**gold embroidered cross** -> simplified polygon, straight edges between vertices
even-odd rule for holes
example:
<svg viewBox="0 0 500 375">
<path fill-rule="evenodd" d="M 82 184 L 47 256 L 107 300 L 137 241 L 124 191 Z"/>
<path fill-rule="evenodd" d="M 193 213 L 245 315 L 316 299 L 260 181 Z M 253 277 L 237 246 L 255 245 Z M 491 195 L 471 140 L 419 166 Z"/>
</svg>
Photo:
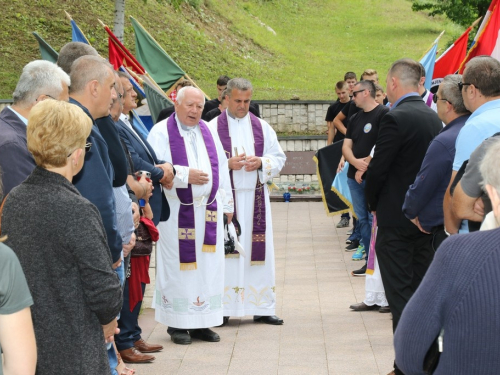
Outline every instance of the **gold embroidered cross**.
<svg viewBox="0 0 500 375">
<path fill-rule="evenodd" d="M 215 211 L 206 210 L 206 222 L 216 222 L 217 220 L 217 212 Z"/>
<path fill-rule="evenodd" d="M 183 228 L 179 228 L 178 231 L 179 239 L 185 239 L 194 240 L 195 238 L 195 230 L 193 229 Z"/>
</svg>

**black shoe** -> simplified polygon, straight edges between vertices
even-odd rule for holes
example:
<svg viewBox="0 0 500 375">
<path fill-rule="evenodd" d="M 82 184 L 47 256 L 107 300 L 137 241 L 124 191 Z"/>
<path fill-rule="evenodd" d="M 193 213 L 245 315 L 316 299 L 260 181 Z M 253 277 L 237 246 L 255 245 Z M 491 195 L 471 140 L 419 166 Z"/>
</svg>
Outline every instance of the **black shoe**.
<svg viewBox="0 0 500 375">
<path fill-rule="evenodd" d="M 281 325 L 285 322 L 283 320 L 278 317 L 274 315 L 272 316 L 254 316 L 253 320 L 255 321 L 253 322 L 259 322 L 272 325 Z"/>
<path fill-rule="evenodd" d="M 205 329 L 198 329 L 190 330 L 191 339 L 192 338 L 198 339 L 200 340 L 210 342 L 219 342 L 220 340 L 220 336 L 216 333 L 208 328 L 203 328 Z"/>
<path fill-rule="evenodd" d="M 229 317 L 228 316 L 224 316 L 223 319 L 223 323 L 220 325 L 216 327 L 225 327 L 223 326 L 227 325 L 228 321 L 229 321 Z"/>
<path fill-rule="evenodd" d="M 379 312 L 380 313 L 389 313 L 391 312 L 390 307 L 391 306 L 382 306 L 384 307 L 380 307 Z"/>
<path fill-rule="evenodd" d="M 176 344 L 184 345 L 188 345 L 192 343 L 191 337 L 189 334 L 187 330 L 175 330 L 171 335 L 171 340 Z"/>
<path fill-rule="evenodd" d="M 351 274 L 353 276 L 366 276 L 367 263 L 364 266 L 357 270 L 352 271 Z"/>
<path fill-rule="evenodd" d="M 350 244 L 345 248 L 345 251 L 356 251 L 359 246 L 360 241 L 358 240 L 352 240 Z"/>
</svg>

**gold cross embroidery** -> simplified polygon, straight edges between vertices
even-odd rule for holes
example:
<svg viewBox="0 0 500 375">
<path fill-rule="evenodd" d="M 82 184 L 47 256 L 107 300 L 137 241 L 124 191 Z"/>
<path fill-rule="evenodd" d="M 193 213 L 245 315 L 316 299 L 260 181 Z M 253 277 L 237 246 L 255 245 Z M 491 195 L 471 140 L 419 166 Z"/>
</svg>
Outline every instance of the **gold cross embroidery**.
<svg viewBox="0 0 500 375">
<path fill-rule="evenodd" d="M 217 222 L 217 212 L 215 211 L 206 210 L 206 222 Z"/>
<path fill-rule="evenodd" d="M 265 234 L 253 234 L 252 237 L 252 242 L 265 242 Z"/>
<path fill-rule="evenodd" d="M 185 239 L 194 240 L 195 238 L 195 230 L 193 229 L 183 228 L 179 228 L 178 231 L 179 239 Z"/>
</svg>

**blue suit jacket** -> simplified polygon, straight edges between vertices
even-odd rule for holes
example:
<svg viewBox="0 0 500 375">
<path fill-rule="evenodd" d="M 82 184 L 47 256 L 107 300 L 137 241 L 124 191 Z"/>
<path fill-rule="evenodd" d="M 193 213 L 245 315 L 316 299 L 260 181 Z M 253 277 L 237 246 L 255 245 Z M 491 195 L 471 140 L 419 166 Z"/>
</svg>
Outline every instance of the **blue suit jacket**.
<svg viewBox="0 0 500 375">
<path fill-rule="evenodd" d="M 108 154 L 108 148 L 96 125 L 94 120 L 87 109 L 74 99 L 70 98 L 70 103 L 77 105 L 92 119 L 93 125 L 90 136 L 87 141 L 92 143 L 91 151 L 85 154 L 85 162 L 83 168 L 73 179 L 73 183 L 79 191 L 82 196 L 86 198 L 97 207 L 101 215 L 102 221 L 106 232 L 108 245 L 110 249 L 114 264 L 120 258 L 122 249 L 122 241 L 117 229 L 115 201 L 112 187 L 112 183 L 114 176 L 113 169 Z"/>
<path fill-rule="evenodd" d="M 163 170 L 155 166 L 155 164 L 162 164 L 166 162 L 162 160 L 158 160 L 154 151 L 145 138 L 142 137 L 140 132 L 136 131 L 138 136 L 121 120 L 116 123 L 120 135 L 127 147 L 130 153 L 134 166 L 134 170 L 138 171 L 142 170 L 150 172 L 154 188 L 152 196 L 149 201 L 153 212 L 153 221 L 156 225 L 161 221 L 167 221 L 170 214 L 170 211 L 168 203 L 163 193 L 163 189 L 159 182 L 164 175 Z"/>
<path fill-rule="evenodd" d="M 22 120 L 9 108 L 4 108 L 0 113 L 0 162 L 1 176 L 3 188 L 3 196 L 7 195 L 11 189 L 21 184 L 32 172 L 36 165 L 31 153 L 27 150 L 26 126 Z"/>
</svg>

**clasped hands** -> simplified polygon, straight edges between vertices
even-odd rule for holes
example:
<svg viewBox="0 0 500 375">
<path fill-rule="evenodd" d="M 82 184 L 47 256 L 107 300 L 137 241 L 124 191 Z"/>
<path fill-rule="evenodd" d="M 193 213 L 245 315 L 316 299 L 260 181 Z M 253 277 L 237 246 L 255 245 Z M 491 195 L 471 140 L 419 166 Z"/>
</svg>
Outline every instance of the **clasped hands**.
<svg viewBox="0 0 500 375">
<path fill-rule="evenodd" d="M 173 168 L 172 164 L 168 163 L 163 163 L 165 164 L 160 164 L 155 166 L 163 170 L 164 174 L 164 175 L 160 181 L 159 181 L 161 185 L 170 190 L 172 188 L 173 184 L 174 175 Z"/>
<path fill-rule="evenodd" d="M 240 170 L 245 167 L 245 171 L 249 172 L 257 170 L 262 166 L 262 161 L 260 157 L 252 156 L 248 156 L 244 153 L 237 156 L 231 157 L 228 161 L 228 165 L 230 170 Z"/>
</svg>

